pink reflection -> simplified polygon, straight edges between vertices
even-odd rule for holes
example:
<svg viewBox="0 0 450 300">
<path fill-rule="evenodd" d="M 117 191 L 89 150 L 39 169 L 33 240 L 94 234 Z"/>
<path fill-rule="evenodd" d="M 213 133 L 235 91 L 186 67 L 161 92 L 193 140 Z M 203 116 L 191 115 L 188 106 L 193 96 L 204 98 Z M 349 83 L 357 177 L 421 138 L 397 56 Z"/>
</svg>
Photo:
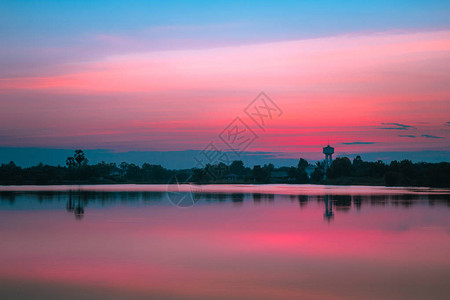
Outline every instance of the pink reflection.
<svg viewBox="0 0 450 300">
<path fill-rule="evenodd" d="M 0 277 L 23 282 L 37 282 L 42 285 L 55 284 L 104 289 L 162 299 L 340 299 L 369 299 L 375 290 L 384 299 L 439 299 L 439 295 L 450 293 L 449 285 L 443 285 L 450 272 L 450 246 L 448 209 L 441 207 L 430 207 L 418 204 L 407 209 L 390 206 L 366 206 L 360 212 L 352 209 L 347 212 L 336 211 L 336 218 L 331 224 L 323 221 L 323 203 L 309 202 L 305 208 L 300 209 L 297 202 L 276 196 L 273 202 L 262 202 L 258 206 L 248 201 L 237 207 L 230 203 L 219 205 L 200 205 L 188 210 L 182 210 L 169 206 L 89 208 L 83 221 L 76 222 L 63 211 L 0 211 L 0 233 L 2 240 Z"/>
<path fill-rule="evenodd" d="M 55 192 L 66 191 L 126 192 L 131 192 L 135 191 L 140 192 L 151 191 L 162 192 L 173 191 L 188 192 L 194 190 L 205 192 L 232 193 L 260 193 L 284 195 L 299 195 L 297 194 L 318 195 L 330 194 L 337 195 L 369 195 L 422 194 L 448 194 L 450 190 L 443 188 L 411 187 L 364 186 L 360 185 L 350 186 L 318 185 L 310 184 L 303 184 L 299 185 L 293 184 L 267 184 L 263 185 L 241 184 L 224 185 L 218 184 L 199 185 L 189 184 L 168 185 L 156 184 L 118 184 L 114 185 L 28 185 L 16 186 L 12 185 L 6 186 L 0 186 L 0 191 L 18 191 L 22 192 L 29 191 L 51 191 Z"/>
</svg>

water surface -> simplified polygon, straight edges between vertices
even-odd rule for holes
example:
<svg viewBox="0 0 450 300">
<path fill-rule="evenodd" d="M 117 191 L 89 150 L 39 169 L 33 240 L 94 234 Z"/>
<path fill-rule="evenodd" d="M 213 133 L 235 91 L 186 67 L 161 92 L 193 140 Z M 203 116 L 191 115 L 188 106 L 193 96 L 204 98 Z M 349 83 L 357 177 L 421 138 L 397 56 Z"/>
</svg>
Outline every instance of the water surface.
<svg viewBox="0 0 450 300">
<path fill-rule="evenodd" d="M 173 186 L 153 185 L 115 185 L 107 186 L 1 187 L 0 198 L 0 299 L 259 299 L 450 299 L 450 191 L 421 188 L 339 187 L 304 185 L 239 185 Z M 179 208 L 173 205 L 174 196 L 193 199 L 195 206 Z"/>
</svg>

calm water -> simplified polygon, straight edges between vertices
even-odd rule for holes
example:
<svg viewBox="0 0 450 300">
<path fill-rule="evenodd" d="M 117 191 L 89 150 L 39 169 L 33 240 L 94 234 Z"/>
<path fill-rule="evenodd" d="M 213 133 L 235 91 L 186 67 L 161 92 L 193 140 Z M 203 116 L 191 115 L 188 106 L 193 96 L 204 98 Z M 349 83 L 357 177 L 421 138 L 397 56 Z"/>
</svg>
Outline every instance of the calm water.
<svg viewBox="0 0 450 300">
<path fill-rule="evenodd" d="M 339 187 L 280 185 L 254 186 L 224 185 L 171 187 L 169 194 L 165 185 L 121 185 L 111 186 L 0 187 L 0 299 L 256 299 L 450 299 L 450 190 L 362 187 Z M 182 206 L 193 199 L 195 206 L 181 209 L 170 203 L 175 202 Z"/>
</svg>

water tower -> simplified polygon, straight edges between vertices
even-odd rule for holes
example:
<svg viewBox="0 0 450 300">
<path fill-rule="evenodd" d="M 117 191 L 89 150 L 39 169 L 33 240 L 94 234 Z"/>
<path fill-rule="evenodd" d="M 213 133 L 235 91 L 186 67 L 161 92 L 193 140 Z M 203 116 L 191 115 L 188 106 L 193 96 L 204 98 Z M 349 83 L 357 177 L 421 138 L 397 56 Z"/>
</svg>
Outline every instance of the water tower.
<svg viewBox="0 0 450 300">
<path fill-rule="evenodd" d="M 327 168 L 331 166 L 332 160 L 332 155 L 334 152 L 334 148 L 329 145 L 327 145 L 327 146 L 323 148 L 323 152 L 325 155 L 325 164 L 324 169 L 326 173 Z"/>
</svg>

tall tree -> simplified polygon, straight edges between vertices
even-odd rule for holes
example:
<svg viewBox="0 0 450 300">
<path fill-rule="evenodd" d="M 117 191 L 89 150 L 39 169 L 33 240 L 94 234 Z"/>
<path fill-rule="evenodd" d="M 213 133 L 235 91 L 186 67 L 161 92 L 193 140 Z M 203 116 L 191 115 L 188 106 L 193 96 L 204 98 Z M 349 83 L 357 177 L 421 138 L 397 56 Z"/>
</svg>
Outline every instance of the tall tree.
<svg viewBox="0 0 450 300">
<path fill-rule="evenodd" d="M 78 166 L 85 165 L 88 163 L 88 159 L 86 158 L 84 153 L 83 150 L 79 149 L 78 148 L 75 152 L 74 158 L 78 165 Z"/>
<path fill-rule="evenodd" d="M 75 166 L 76 163 L 74 157 L 67 157 L 66 161 L 66 165 L 70 168 Z"/>
<path fill-rule="evenodd" d="M 332 163 L 330 167 L 327 171 L 327 177 L 330 178 L 334 178 L 347 176 L 351 176 L 352 169 L 352 165 L 350 160 L 346 157 L 340 157 L 335 159 Z"/>
<path fill-rule="evenodd" d="M 307 183 L 308 181 L 308 176 L 306 170 L 306 169 L 309 165 L 308 161 L 302 158 L 300 158 L 297 169 L 296 179 L 297 183 Z"/>
</svg>

